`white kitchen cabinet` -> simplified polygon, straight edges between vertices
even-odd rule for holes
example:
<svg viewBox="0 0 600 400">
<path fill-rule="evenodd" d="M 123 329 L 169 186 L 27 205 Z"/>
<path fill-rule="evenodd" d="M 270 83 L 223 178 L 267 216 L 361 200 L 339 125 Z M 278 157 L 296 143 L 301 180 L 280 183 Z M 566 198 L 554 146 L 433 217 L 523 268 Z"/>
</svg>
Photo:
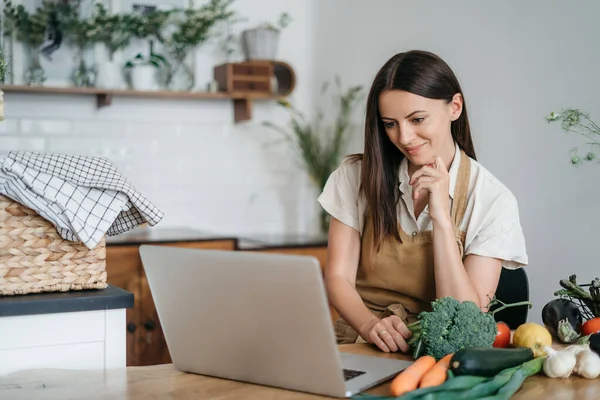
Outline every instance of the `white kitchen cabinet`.
<svg viewBox="0 0 600 400">
<path fill-rule="evenodd" d="M 126 368 L 126 308 L 133 307 L 133 297 L 130 293 L 114 287 L 101 291 L 86 291 L 70 293 L 23 295 L 0 299 L 0 375 L 28 369 L 55 368 L 83 370 L 117 368 Z M 27 300 L 32 300 L 28 308 Z M 93 295 L 90 299 L 86 294 Z M 17 302 L 12 304 L 10 300 Z"/>
</svg>

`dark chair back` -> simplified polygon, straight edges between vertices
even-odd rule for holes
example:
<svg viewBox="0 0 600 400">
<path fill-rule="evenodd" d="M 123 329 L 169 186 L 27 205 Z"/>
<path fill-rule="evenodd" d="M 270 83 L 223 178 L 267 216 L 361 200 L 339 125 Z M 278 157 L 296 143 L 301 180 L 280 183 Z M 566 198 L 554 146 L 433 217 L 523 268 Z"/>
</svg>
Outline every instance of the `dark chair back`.
<svg viewBox="0 0 600 400">
<path fill-rule="evenodd" d="M 502 268 L 498 286 L 496 293 L 496 298 L 504 303 L 508 304 L 525 301 L 529 301 L 529 287 L 528 278 L 525 269 L 521 268 L 513 270 Z M 513 330 L 526 322 L 529 308 L 528 306 L 518 306 L 505 309 L 495 314 L 494 317 L 497 322 L 503 321 Z M 493 306 L 490 311 L 496 310 L 499 306 Z"/>
</svg>

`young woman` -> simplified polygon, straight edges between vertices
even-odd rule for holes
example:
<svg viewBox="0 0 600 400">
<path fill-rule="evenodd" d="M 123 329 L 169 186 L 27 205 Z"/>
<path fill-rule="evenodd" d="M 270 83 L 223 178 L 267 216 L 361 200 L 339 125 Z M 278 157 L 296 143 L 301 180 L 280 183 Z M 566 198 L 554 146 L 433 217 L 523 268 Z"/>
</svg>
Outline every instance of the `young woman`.
<svg viewBox="0 0 600 400">
<path fill-rule="evenodd" d="M 471 300 L 485 310 L 497 287 L 501 268 L 518 268 L 528 263 L 516 198 L 508 189 L 476 160 L 463 93 L 455 75 L 444 61 L 430 52 L 412 51 L 394 55 L 376 75 L 367 100 L 364 153 L 347 157 L 332 174 L 319 198 L 320 205 L 332 216 L 329 234 L 328 259 L 325 278 L 329 300 L 340 315 L 335 327 L 338 343 L 370 342 L 386 352 L 409 351 L 406 341 L 411 335 L 405 324 L 430 307 L 433 299 L 450 296 L 462 301 Z"/>
</svg>

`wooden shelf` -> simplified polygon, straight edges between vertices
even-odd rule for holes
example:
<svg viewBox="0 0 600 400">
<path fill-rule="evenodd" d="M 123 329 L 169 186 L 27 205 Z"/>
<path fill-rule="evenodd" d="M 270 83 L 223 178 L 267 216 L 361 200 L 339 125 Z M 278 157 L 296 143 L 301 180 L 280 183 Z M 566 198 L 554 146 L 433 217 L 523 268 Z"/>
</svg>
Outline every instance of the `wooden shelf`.
<svg viewBox="0 0 600 400">
<path fill-rule="evenodd" d="M 273 95 L 265 93 L 221 92 L 200 92 L 166 91 L 162 90 L 154 91 L 117 90 L 98 88 L 56 87 L 16 85 L 0 85 L 0 89 L 6 93 L 56 94 L 71 95 L 95 95 L 97 99 L 97 107 L 102 108 L 111 105 L 113 96 L 130 97 L 176 99 L 195 99 L 234 100 L 234 114 L 235 122 L 240 122 L 251 118 L 251 104 L 253 100 L 277 100 L 283 96 Z"/>
</svg>

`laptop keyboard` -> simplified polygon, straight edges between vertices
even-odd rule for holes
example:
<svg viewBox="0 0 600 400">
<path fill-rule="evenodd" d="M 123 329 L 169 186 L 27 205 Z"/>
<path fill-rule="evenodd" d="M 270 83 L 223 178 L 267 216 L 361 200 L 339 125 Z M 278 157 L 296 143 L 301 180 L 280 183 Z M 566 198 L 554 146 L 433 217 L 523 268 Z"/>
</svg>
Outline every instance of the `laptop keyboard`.
<svg viewBox="0 0 600 400">
<path fill-rule="evenodd" d="M 344 379 L 346 381 L 347 381 L 356 377 L 362 375 L 366 373 L 365 371 L 361 371 L 349 369 L 343 369 Z"/>
</svg>

